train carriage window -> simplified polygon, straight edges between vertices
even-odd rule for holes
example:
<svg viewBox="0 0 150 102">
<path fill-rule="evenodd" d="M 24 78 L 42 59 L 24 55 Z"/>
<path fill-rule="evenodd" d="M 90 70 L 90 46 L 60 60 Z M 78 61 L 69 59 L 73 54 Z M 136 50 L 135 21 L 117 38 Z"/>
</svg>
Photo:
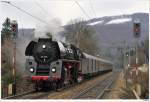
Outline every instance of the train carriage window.
<svg viewBox="0 0 150 102">
<path fill-rule="evenodd" d="M 101 62 L 99 62 L 99 66 L 101 69 Z"/>
<path fill-rule="evenodd" d="M 94 71 L 92 69 L 93 64 L 92 66 L 92 59 L 90 59 L 91 64 L 90 69 L 91 69 L 90 72 Z"/>
<path fill-rule="evenodd" d="M 88 74 L 90 70 L 90 65 L 89 67 L 90 63 L 89 59 L 87 59 L 87 66 L 88 70 L 87 68 Z"/>
<path fill-rule="evenodd" d="M 95 71 L 97 71 L 97 61 L 95 59 Z"/>
<path fill-rule="evenodd" d="M 84 67 L 83 61 L 84 60 L 82 60 L 79 65 L 79 66 L 82 72 L 84 69 L 83 65 Z"/>
<path fill-rule="evenodd" d="M 99 67 L 100 69 L 98 70 L 101 70 L 101 62 L 99 62 Z"/>
<path fill-rule="evenodd" d="M 87 71 L 89 74 L 89 59 L 87 59 Z"/>
<path fill-rule="evenodd" d="M 105 69 L 105 63 L 103 61 L 103 65 Z"/>
<path fill-rule="evenodd" d="M 95 71 L 95 60 L 93 60 L 94 66 L 93 64 L 94 73 Z"/>
<path fill-rule="evenodd" d="M 103 61 L 101 64 L 101 69 L 103 69 Z"/>
<path fill-rule="evenodd" d="M 92 71 L 92 59 L 90 59 L 90 74 Z"/>
<path fill-rule="evenodd" d="M 95 61 L 96 60 L 92 60 L 94 61 L 94 72 L 95 70 L 95 65 L 96 67 L 95 63 L 96 64 Z"/>
<path fill-rule="evenodd" d="M 89 59 L 89 70 L 90 74 L 92 70 L 92 61 L 93 60 Z"/>
<path fill-rule="evenodd" d="M 94 72 L 96 69 L 96 62 L 95 61 L 97 60 L 94 60 Z"/>
<path fill-rule="evenodd" d="M 93 58 L 92 60 L 92 73 L 94 70 L 94 66 L 93 68 L 94 63 L 93 62 Z"/>
<path fill-rule="evenodd" d="M 99 67 L 99 60 L 98 62 L 98 69 Z"/>
<path fill-rule="evenodd" d="M 99 62 L 98 60 L 97 63 L 97 72 L 99 68 L 98 62 L 99 64 Z"/>
<path fill-rule="evenodd" d="M 97 66 L 96 63 L 96 59 L 95 61 L 95 72 L 96 70 Z"/>
<path fill-rule="evenodd" d="M 95 65 L 94 67 L 95 63 L 95 60 L 93 60 L 93 73 L 95 69 Z"/>
<path fill-rule="evenodd" d="M 93 62 L 93 58 L 92 61 L 92 73 L 94 71 Z"/>
<path fill-rule="evenodd" d="M 99 71 L 99 60 L 98 62 L 97 65 L 98 63 L 97 67 L 97 71 Z"/>
<path fill-rule="evenodd" d="M 95 60 L 93 60 L 94 64 L 94 72 L 95 70 Z"/>
</svg>

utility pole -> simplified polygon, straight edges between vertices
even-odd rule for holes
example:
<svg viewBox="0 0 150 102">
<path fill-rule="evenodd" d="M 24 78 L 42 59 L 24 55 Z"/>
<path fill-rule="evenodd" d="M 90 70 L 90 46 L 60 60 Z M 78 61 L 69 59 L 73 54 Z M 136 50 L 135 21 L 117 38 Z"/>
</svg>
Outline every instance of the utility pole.
<svg viewBox="0 0 150 102">
<path fill-rule="evenodd" d="M 79 40 L 80 42 L 79 37 L 79 32 L 77 30 L 77 35 L 76 33 L 77 36 L 76 38 L 77 44 L 78 49 L 80 47 L 79 44 Z"/>
<path fill-rule="evenodd" d="M 135 89 L 139 96 L 141 96 L 141 89 L 142 91 L 141 86 L 138 81 L 138 80 L 137 76 L 138 78 L 138 67 L 139 63 L 138 52 L 138 42 L 141 35 L 141 23 L 139 19 L 135 19 L 137 20 L 134 20 L 134 24 L 133 25 L 134 27 L 133 32 L 134 30 L 134 34 L 136 45 L 135 43 L 136 49 L 136 65 L 135 70 L 136 68 L 135 74 L 136 72 L 136 76 L 135 79 L 136 77 L 135 82 Z"/>
<path fill-rule="evenodd" d="M 124 57 L 123 61 L 124 59 L 124 70 L 125 82 L 126 84 L 125 84 L 127 88 L 127 74 L 126 63 L 127 62 L 126 59 L 126 43 L 125 39 L 123 43 L 124 45 L 124 50 L 123 51 Z"/>
<path fill-rule="evenodd" d="M 76 33 L 76 40 L 77 42 L 76 43 L 78 48 L 80 48 L 80 35 L 78 34 L 81 34 L 83 29 L 83 27 L 82 22 L 81 22 L 77 24 L 78 28 L 77 32 Z"/>
<path fill-rule="evenodd" d="M 137 66 L 139 62 L 138 55 L 138 38 L 134 40 L 137 40 L 135 41 L 136 43 L 136 64 Z"/>
<path fill-rule="evenodd" d="M 126 60 L 128 60 L 127 63 L 128 61 L 127 66 L 130 67 L 130 47 L 128 46 L 126 51 L 128 59 Z"/>
<path fill-rule="evenodd" d="M 124 70 L 126 67 L 126 41 L 122 42 L 124 43 Z"/>
<path fill-rule="evenodd" d="M 133 29 L 135 40 L 136 46 L 135 44 L 136 48 L 135 46 L 136 50 L 136 64 L 137 66 L 139 62 L 138 55 L 138 44 L 139 38 L 141 34 L 141 24 L 139 19 L 136 19 L 134 22 L 133 27 L 134 25 Z"/>
<path fill-rule="evenodd" d="M 129 68 L 131 65 L 131 56 L 130 51 L 131 53 L 131 48 L 129 46 Z"/>
</svg>

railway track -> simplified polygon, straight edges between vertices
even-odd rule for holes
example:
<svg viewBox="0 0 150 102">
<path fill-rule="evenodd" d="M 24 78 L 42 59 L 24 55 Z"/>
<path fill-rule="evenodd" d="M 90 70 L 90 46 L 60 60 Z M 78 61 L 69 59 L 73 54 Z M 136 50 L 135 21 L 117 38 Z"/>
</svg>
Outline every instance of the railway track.
<svg viewBox="0 0 150 102">
<path fill-rule="evenodd" d="M 54 93 L 51 91 L 47 91 L 49 92 L 38 92 L 31 94 L 26 95 L 18 98 L 16 99 L 47 99 L 47 97 L 50 93 Z"/>
<path fill-rule="evenodd" d="M 47 90 L 48 91 L 42 90 L 38 92 L 34 90 L 26 92 L 13 96 L 6 97 L 3 99 L 47 99 L 47 96 L 53 93 L 55 93 L 63 90 L 74 86 L 78 84 L 71 84 L 73 85 L 68 85 L 64 87 L 57 90 L 58 91 L 50 90 L 49 91 Z"/>
<path fill-rule="evenodd" d="M 98 83 L 88 88 L 77 95 L 72 98 L 74 99 L 100 99 L 104 94 L 106 89 L 108 89 L 112 84 L 115 80 L 117 75 L 113 74 L 109 76 L 104 79 Z"/>
<path fill-rule="evenodd" d="M 93 85 L 90 87 L 89 87 L 74 97 L 72 98 L 75 99 L 98 99 L 102 97 L 105 92 L 105 90 L 109 88 L 115 79 L 114 74 L 111 74 L 99 82 L 95 85 Z M 42 91 L 44 90 L 37 92 L 33 90 L 25 93 L 24 93 L 13 96 L 7 97 L 4 99 L 47 99 L 49 95 L 61 93 L 63 91 L 69 89 L 67 90 L 71 90 L 69 88 L 73 87 L 77 84 L 72 84 L 74 85 L 70 85 L 62 88 L 57 91 L 52 90 Z"/>
<path fill-rule="evenodd" d="M 49 94 L 55 92 L 53 91 L 40 91 L 38 92 L 34 91 L 31 91 L 27 92 L 13 96 L 7 97 L 3 99 L 46 99 Z"/>
<path fill-rule="evenodd" d="M 26 92 L 15 95 L 6 97 L 3 98 L 5 99 L 13 99 L 24 96 L 30 94 L 35 93 L 35 90 L 31 90 L 31 91 Z"/>
</svg>

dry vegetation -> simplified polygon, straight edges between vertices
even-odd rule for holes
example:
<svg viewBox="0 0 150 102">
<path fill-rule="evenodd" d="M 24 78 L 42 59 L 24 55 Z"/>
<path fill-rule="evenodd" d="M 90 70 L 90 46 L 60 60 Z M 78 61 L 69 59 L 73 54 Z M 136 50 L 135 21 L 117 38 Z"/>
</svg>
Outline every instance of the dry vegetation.
<svg viewBox="0 0 150 102">
<path fill-rule="evenodd" d="M 9 38 L 5 39 L 2 45 L 1 50 L 1 60 L 2 60 L 1 65 L 1 69 L 2 81 L 2 85 L 1 83 L 2 87 L 1 87 L 2 89 L 2 97 L 4 97 L 8 96 L 8 85 L 13 83 L 13 77 L 12 73 L 13 65 L 13 40 Z M 18 69 L 20 65 L 17 59 L 16 66 L 16 75 L 17 89 L 17 93 L 24 92 L 24 91 L 29 89 L 32 88 L 33 88 L 29 80 L 27 83 L 27 77 L 24 77 L 21 71 L 21 70 Z M 16 52 L 18 52 L 17 50 Z"/>
<path fill-rule="evenodd" d="M 66 30 L 65 35 L 68 42 L 75 45 L 81 49 L 83 51 L 93 55 L 96 53 L 97 53 L 98 49 L 98 38 L 96 37 L 96 33 L 93 28 L 85 24 L 83 20 L 73 20 L 75 21 L 71 21 L 65 29 Z"/>
<path fill-rule="evenodd" d="M 138 90 L 136 88 L 137 82 L 141 87 L 141 93 L 140 98 L 143 99 L 148 99 L 149 91 L 149 80 L 148 65 L 142 65 L 144 66 L 140 66 L 138 76 L 134 74 L 136 73 L 134 71 L 131 76 L 130 71 L 129 69 L 126 74 L 123 72 L 120 74 L 117 80 L 112 86 L 110 89 L 110 91 L 106 92 L 106 94 L 104 96 L 105 99 L 136 99 L 136 98 L 133 92 L 133 88 L 134 90 Z M 127 76 L 127 82 L 125 78 L 125 77 Z"/>
</svg>

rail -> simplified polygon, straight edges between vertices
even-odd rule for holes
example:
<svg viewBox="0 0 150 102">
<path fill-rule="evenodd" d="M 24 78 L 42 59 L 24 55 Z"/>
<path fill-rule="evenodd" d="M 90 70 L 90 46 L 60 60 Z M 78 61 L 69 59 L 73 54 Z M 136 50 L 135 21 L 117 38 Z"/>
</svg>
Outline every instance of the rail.
<svg viewBox="0 0 150 102">
<path fill-rule="evenodd" d="M 5 97 L 2 99 L 12 99 L 26 95 L 36 92 L 35 90 L 33 90 L 26 92 L 22 93 L 12 96 Z"/>
<path fill-rule="evenodd" d="M 104 94 L 108 88 L 112 85 L 115 80 L 116 79 L 112 80 L 111 81 L 104 89 L 100 94 L 99 92 L 99 94 L 96 98 L 96 99 L 100 99 Z"/>
<path fill-rule="evenodd" d="M 111 77 L 113 75 L 111 75 L 101 81 L 90 87 L 85 90 L 84 90 L 80 93 L 72 98 L 75 99 L 79 99 L 85 97 L 85 95 L 88 99 L 88 95 L 86 96 L 86 94 L 89 93 L 91 94 L 93 92 L 92 90 L 96 90 L 97 91 L 98 88 L 99 90 L 100 88 L 101 92 L 97 94 L 97 92 L 96 94 L 94 93 L 91 95 L 93 95 L 92 98 L 100 98 L 104 93 L 106 89 L 110 86 L 111 86 L 111 85 L 113 82 L 114 77 L 112 80 Z"/>
<path fill-rule="evenodd" d="M 110 86 L 111 88 L 111 86 L 114 82 L 119 74 L 117 73 L 119 72 L 114 72 L 114 73 L 108 76 L 99 82 L 92 86 L 84 90 L 72 98 L 75 99 L 98 99 L 102 98 L 102 97 L 109 88 Z"/>
<path fill-rule="evenodd" d="M 135 95 L 136 99 L 140 99 L 140 98 L 135 90 L 132 90 L 133 94 Z"/>
</svg>

